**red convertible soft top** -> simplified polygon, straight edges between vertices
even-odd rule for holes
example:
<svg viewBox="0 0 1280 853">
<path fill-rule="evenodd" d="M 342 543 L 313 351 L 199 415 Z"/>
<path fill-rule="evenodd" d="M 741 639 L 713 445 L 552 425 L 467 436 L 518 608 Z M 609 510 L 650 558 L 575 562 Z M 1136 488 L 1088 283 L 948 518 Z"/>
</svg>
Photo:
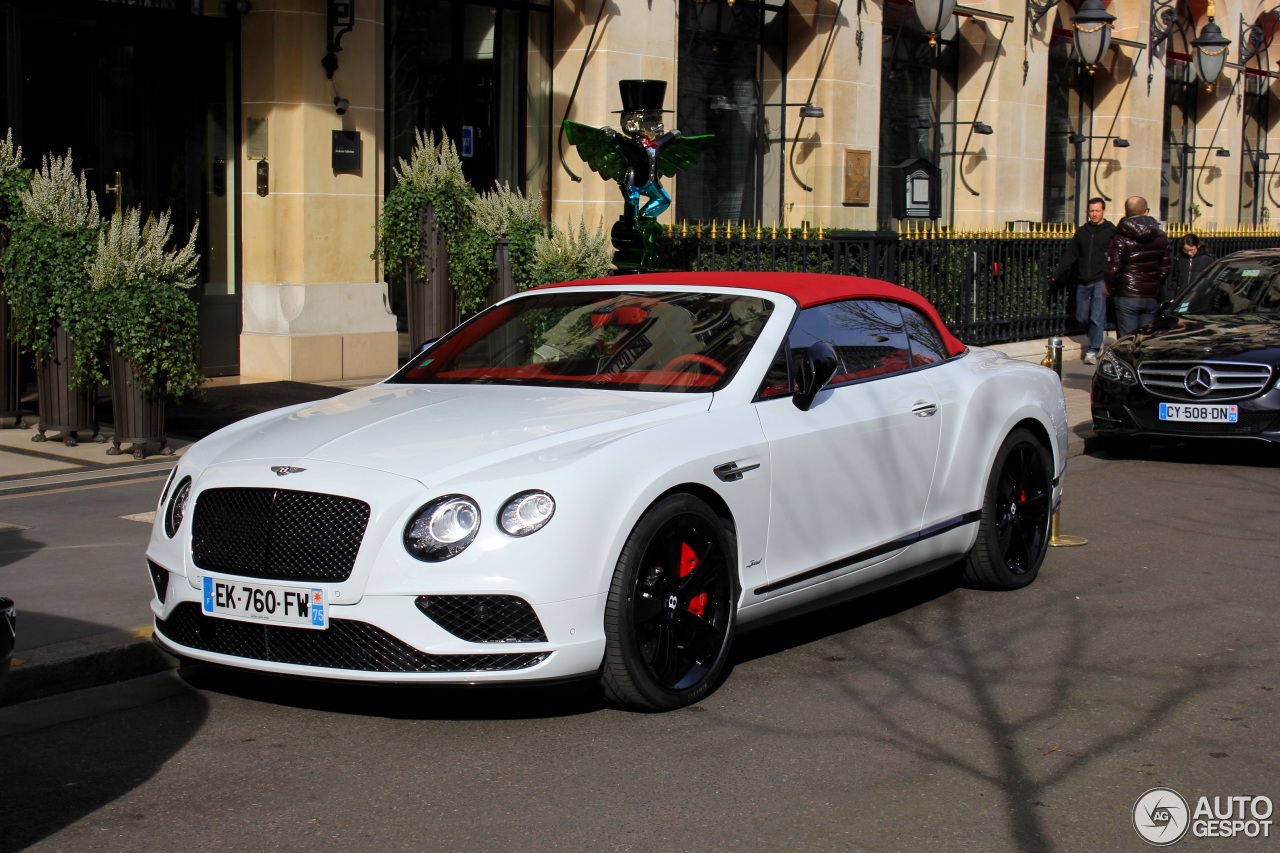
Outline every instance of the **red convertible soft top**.
<svg viewBox="0 0 1280 853">
<path fill-rule="evenodd" d="M 629 284 L 698 286 L 703 285 L 754 289 L 784 294 L 796 300 L 802 308 L 853 298 L 875 298 L 900 302 L 917 308 L 932 320 L 950 355 L 956 355 L 965 351 L 965 345 L 951 334 L 944 324 L 935 308 L 920 294 L 892 283 L 864 277 L 811 273 L 767 272 L 668 272 L 629 275 L 565 282 L 547 287 L 590 285 L 594 286 L 625 287 Z"/>
</svg>

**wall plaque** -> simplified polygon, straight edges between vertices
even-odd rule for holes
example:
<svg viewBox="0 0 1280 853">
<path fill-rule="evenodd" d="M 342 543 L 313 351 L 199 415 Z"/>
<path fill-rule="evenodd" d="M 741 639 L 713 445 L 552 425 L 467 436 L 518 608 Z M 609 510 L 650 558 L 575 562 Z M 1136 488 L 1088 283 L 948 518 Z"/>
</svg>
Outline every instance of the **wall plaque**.
<svg viewBox="0 0 1280 853">
<path fill-rule="evenodd" d="M 870 173 L 871 151 L 846 149 L 844 160 L 844 176 L 843 203 L 847 205 L 870 205 Z"/>
<path fill-rule="evenodd" d="M 359 131 L 333 130 L 332 135 L 332 167 L 333 171 L 356 172 L 362 170 L 362 143 Z"/>
</svg>

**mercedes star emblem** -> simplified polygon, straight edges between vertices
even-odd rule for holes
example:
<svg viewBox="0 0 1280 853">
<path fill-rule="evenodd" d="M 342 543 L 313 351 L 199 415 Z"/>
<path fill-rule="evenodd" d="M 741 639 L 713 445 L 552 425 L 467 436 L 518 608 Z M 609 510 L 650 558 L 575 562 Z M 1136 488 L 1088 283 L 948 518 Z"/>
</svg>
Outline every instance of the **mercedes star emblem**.
<svg viewBox="0 0 1280 853">
<path fill-rule="evenodd" d="M 1208 394 L 1213 386 L 1214 374 L 1209 368 L 1201 365 L 1193 368 L 1187 372 L 1184 381 L 1184 386 L 1191 395 L 1198 397 Z"/>
</svg>

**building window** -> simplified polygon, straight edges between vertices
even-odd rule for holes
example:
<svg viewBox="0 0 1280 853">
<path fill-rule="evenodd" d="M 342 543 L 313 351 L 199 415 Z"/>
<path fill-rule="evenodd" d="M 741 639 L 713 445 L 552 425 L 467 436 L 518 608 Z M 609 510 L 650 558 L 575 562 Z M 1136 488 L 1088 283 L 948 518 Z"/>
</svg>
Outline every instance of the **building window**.
<svg viewBox="0 0 1280 853">
<path fill-rule="evenodd" d="M 409 158 L 417 130 L 450 137 L 462 156 L 464 174 L 478 190 L 487 190 L 497 182 L 548 198 L 550 185 L 551 100 L 550 81 L 550 9 L 545 2 L 506 2 L 502 4 L 445 0 L 388 0 L 386 19 L 388 94 L 388 170 L 400 158 Z"/>
<path fill-rule="evenodd" d="M 911 6 L 886 3 L 884 7 L 884 28 L 881 76 L 880 147 L 877 205 L 877 221 L 886 227 L 893 217 L 894 184 L 904 178 L 898 167 L 922 158 L 941 170 L 939 209 L 947 223 L 951 221 L 956 145 L 955 106 L 958 65 L 957 28 L 954 18 L 941 35 L 937 46 L 931 46 Z"/>
<path fill-rule="evenodd" d="M 1046 132 L 1044 166 L 1044 208 L 1043 221 L 1047 223 L 1076 223 L 1084 220 L 1087 200 L 1092 194 L 1089 190 L 1093 146 L 1092 113 L 1089 104 L 1092 94 L 1093 80 L 1074 59 L 1070 35 L 1062 36 L 1060 28 L 1056 30 L 1050 47 L 1046 96 Z"/>
<path fill-rule="evenodd" d="M 1257 72 L 1247 67 L 1243 81 L 1243 120 L 1240 170 L 1241 174 L 1239 219 L 1240 224 L 1262 225 L 1270 219 L 1266 187 L 1270 168 L 1270 154 L 1267 148 L 1267 133 L 1272 97 L 1270 89 L 1271 78 L 1266 71 Z M 1265 59 L 1265 52 L 1259 55 Z"/>
<path fill-rule="evenodd" d="M 1166 57 L 1166 79 L 1164 111 L 1160 211 L 1161 221 L 1190 224 L 1193 218 L 1190 213 L 1194 200 L 1194 184 L 1196 152 L 1195 143 L 1195 111 L 1198 87 L 1188 61 L 1174 56 L 1172 49 Z"/>
<path fill-rule="evenodd" d="M 676 219 L 689 221 L 776 222 L 783 221 L 783 154 L 789 142 L 785 111 L 780 105 L 788 100 L 785 79 L 787 16 L 784 3 L 740 0 L 731 5 L 720 0 L 680 0 L 676 125 L 685 135 L 715 134 L 716 142 L 695 165 L 677 178 Z"/>
</svg>

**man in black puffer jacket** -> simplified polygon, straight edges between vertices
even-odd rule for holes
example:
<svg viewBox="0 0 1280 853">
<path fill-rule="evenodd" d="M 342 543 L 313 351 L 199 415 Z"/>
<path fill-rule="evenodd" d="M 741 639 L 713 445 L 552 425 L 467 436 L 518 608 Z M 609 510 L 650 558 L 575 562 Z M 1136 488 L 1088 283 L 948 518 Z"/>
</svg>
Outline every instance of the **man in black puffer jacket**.
<svg viewBox="0 0 1280 853">
<path fill-rule="evenodd" d="M 1087 328 L 1087 343 L 1082 359 L 1085 364 L 1094 364 L 1105 340 L 1106 301 L 1103 294 L 1102 281 L 1106 253 L 1115 232 L 1115 226 L 1104 219 L 1105 203 L 1101 197 L 1088 199 L 1088 221 L 1079 227 L 1067 246 L 1060 263 L 1050 277 L 1050 284 L 1064 286 L 1070 270 L 1074 267 L 1077 285 L 1076 296 L 1076 320 Z"/>
<path fill-rule="evenodd" d="M 1117 336 L 1123 337 L 1154 320 L 1157 312 L 1159 291 L 1168 277 L 1171 264 L 1168 239 L 1155 219 L 1150 216 L 1146 199 L 1135 195 L 1125 202 L 1125 218 L 1121 220 L 1107 252 L 1104 270 L 1104 282 L 1109 295 L 1115 299 Z"/>
</svg>

